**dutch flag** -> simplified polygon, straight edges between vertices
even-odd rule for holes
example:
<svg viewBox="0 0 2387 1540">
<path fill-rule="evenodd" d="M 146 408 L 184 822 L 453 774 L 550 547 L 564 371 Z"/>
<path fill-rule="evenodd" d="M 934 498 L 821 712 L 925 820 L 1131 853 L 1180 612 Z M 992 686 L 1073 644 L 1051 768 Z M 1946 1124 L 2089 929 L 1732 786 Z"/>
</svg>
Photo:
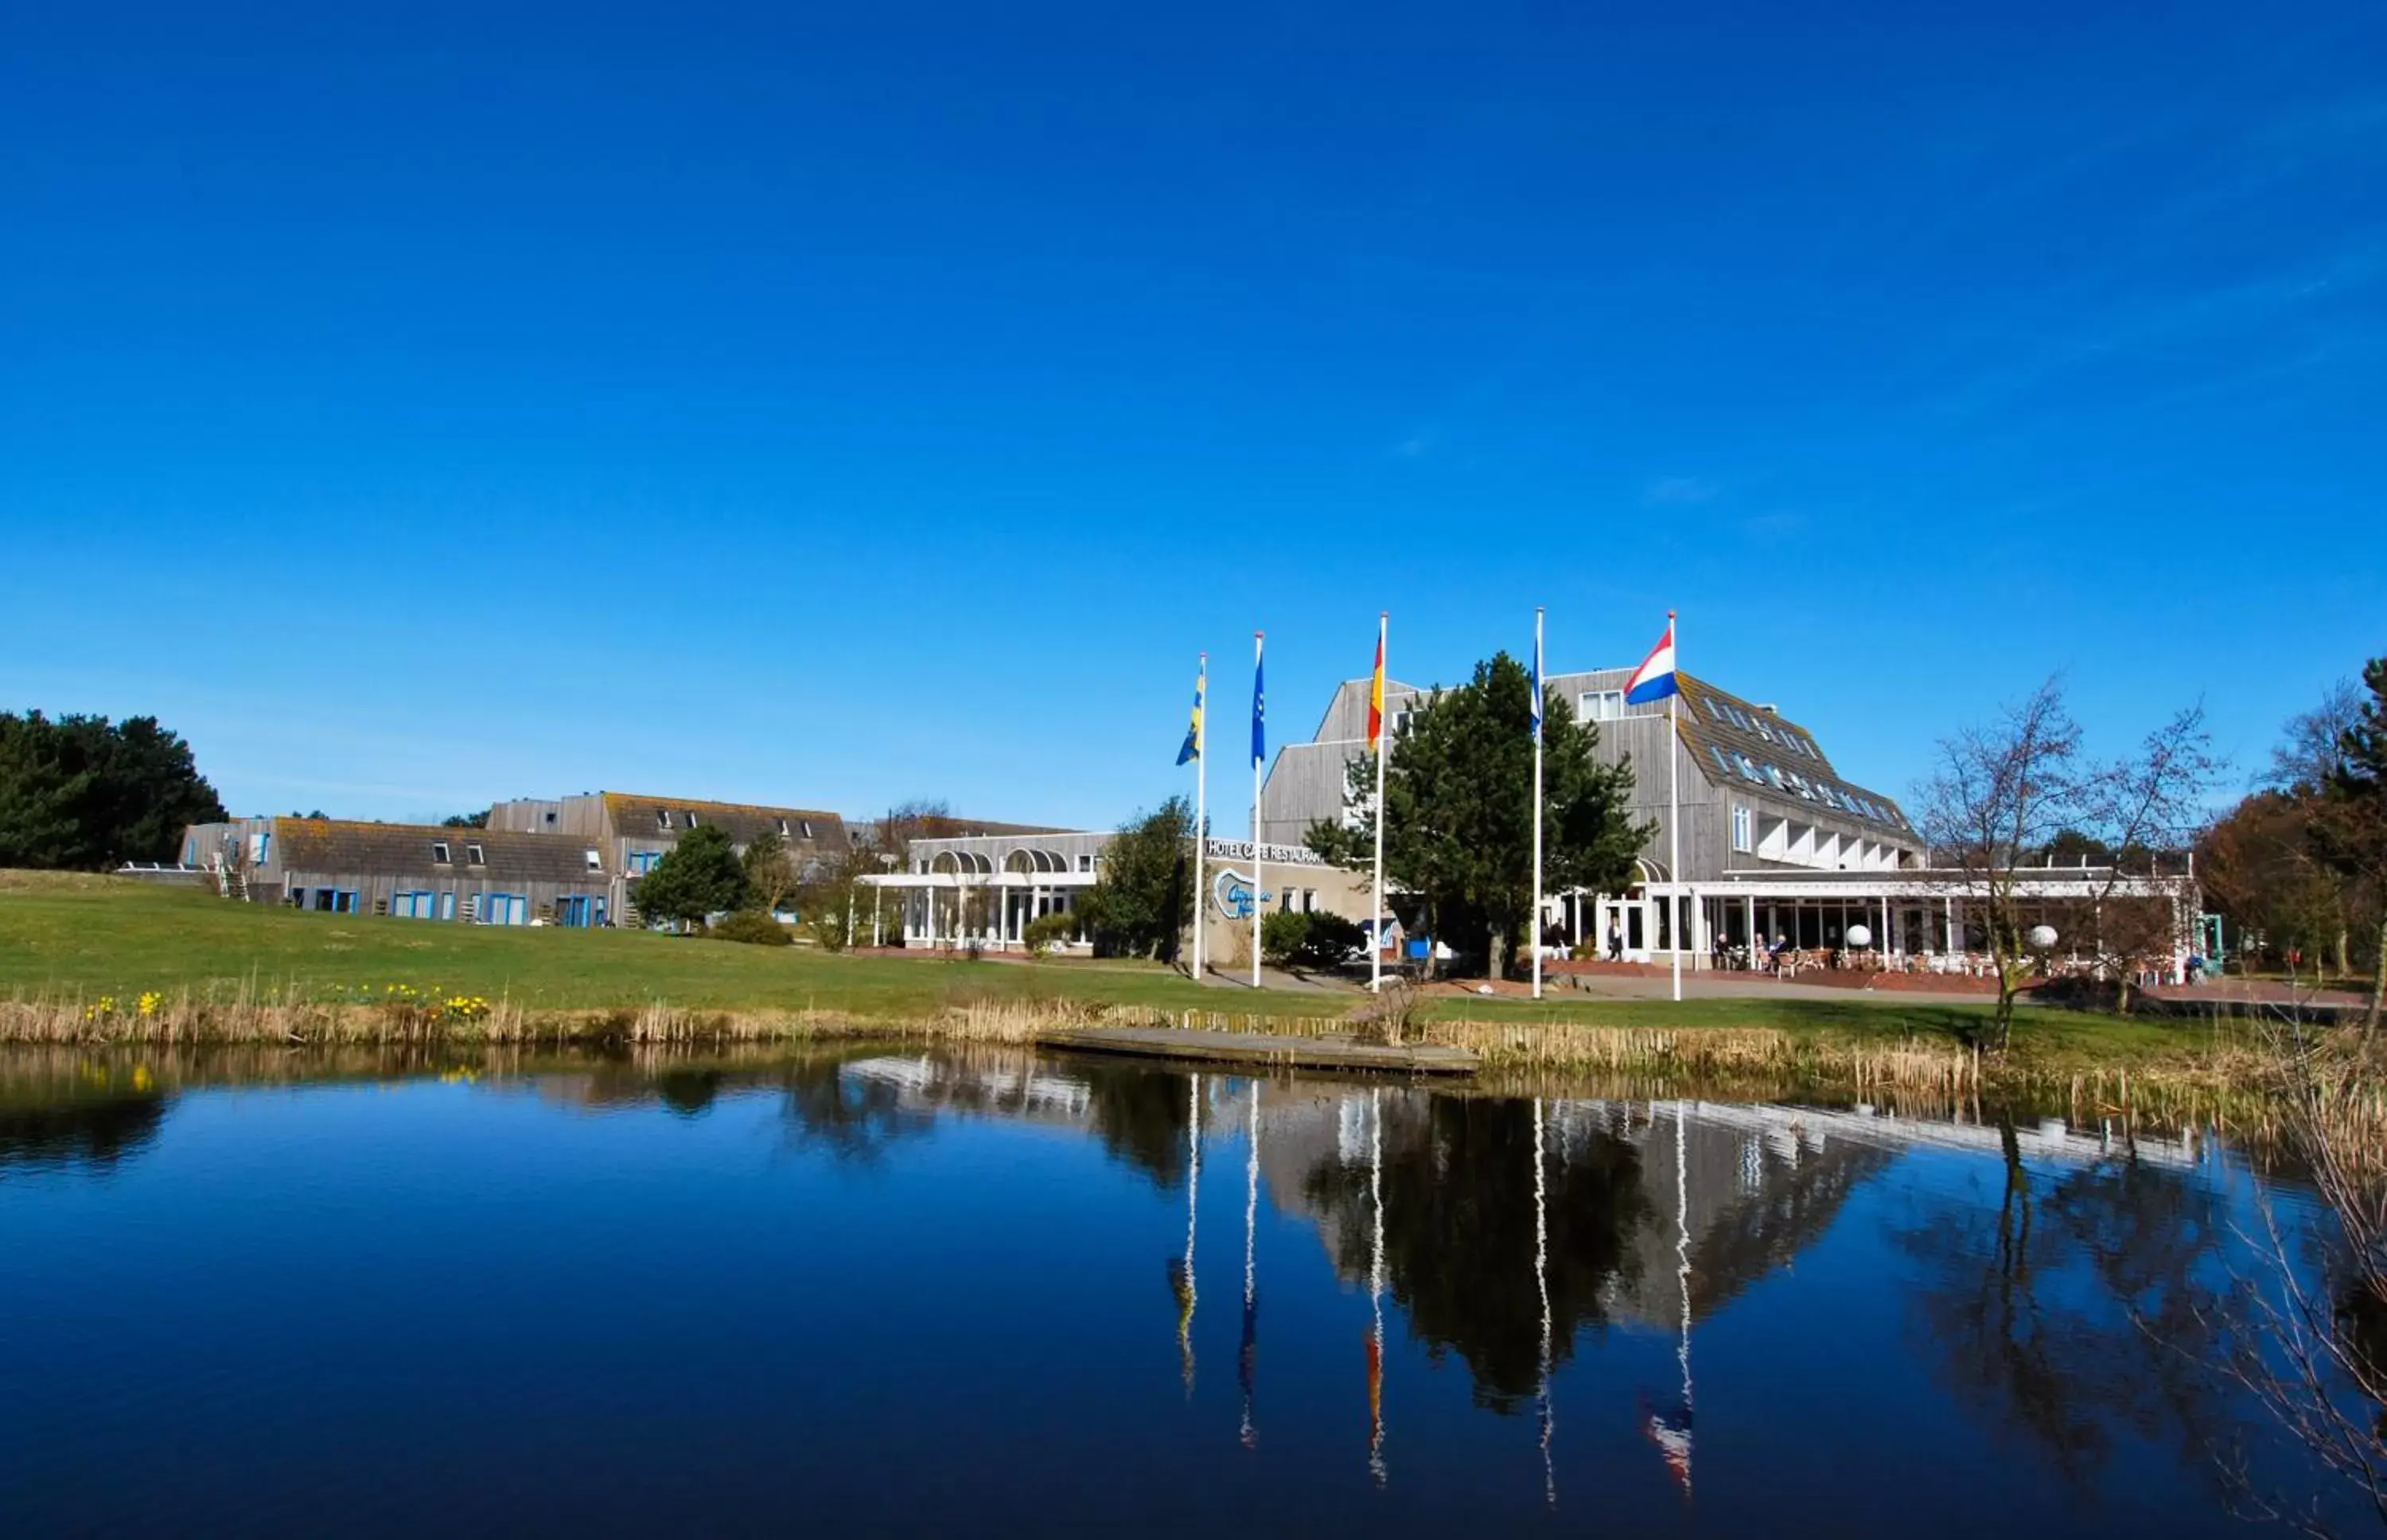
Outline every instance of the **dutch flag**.
<svg viewBox="0 0 2387 1540">
<path fill-rule="evenodd" d="M 1630 677 L 1624 699 L 1628 704 L 1639 704 L 1661 700 L 1678 693 L 1675 661 L 1674 618 L 1670 611 L 1664 636 Z"/>
</svg>

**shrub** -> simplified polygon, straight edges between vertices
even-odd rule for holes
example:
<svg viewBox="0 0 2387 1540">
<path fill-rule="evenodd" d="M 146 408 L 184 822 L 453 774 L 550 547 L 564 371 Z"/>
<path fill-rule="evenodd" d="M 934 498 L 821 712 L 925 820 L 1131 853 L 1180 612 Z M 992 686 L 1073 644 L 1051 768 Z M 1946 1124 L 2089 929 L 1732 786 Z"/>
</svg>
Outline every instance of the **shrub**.
<svg viewBox="0 0 2387 1540">
<path fill-rule="evenodd" d="M 1022 931 L 1022 940 L 1031 957 L 1042 957 L 1056 946 L 1067 940 L 1074 929 L 1076 922 L 1072 915 L 1058 913 L 1041 915 L 1028 923 Z"/>
<path fill-rule="evenodd" d="M 1309 922 L 1306 942 L 1295 952 L 1294 961 L 1298 965 L 1318 967 L 1337 966 L 1347 961 L 1353 953 L 1364 947 L 1367 933 L 1358 922 L 1327 912 L 1317 912 L 1305 916 Z"/>
<path fill-rule="evenodd" d="M 1264 914 L 1261 925 L 1262 956 L 1267 962 L 1282 965 L 1290 962 L 1307 943 L 1313 916 L 1307 913 L 1277 911 Z"/>
<path fill-rule="evenodd" d="M 750 910 L 732 913 L 710 927 L 706 934 L 714 939 L 752 944 L 781 946 L 792 944 L 793 938 L 789 929 L 767 914 Z"/>
<path fill-rule="evenodd" d="M 1358 923 L 1328 912 L 1276 912 L 1262 916 L 1262 949 L 1265 961 L 1295 967 L 1322 968 L 1337 966 L 1346 961 L 1353 951 L 1364 944 L 1365 934 Z"/>
</svg>

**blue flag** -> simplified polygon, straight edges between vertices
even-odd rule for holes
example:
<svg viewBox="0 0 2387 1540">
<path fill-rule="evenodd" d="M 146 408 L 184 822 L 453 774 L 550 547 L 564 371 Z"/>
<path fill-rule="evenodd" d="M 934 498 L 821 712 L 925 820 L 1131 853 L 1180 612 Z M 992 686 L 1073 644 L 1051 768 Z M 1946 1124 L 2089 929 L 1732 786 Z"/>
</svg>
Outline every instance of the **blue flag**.
<svg viewBox="0 0 2387 1540">
<path fill-rule="evenodd" d="M 1531 706 L 1533 740 L 1538 742 L 1542 741 L 1544 716 L 1544 673 L 1543 644 L 1538 619 L 1534 649 Z"/>
<path fill-rule="evenodd" d="M 1264 671 L 1261 638 L 1256 633 L 1255 675 L 1252 716 L 1252 762 L 1255 766 L 1264 765 L 1266 759 Z"/>
<path fill-rule="evenodd" d="M 1176 762 L 1181 766 L 1200 755 L 1206 677 L 1206 665 L 1197 675 L 1197 682 L 1189 726 Z"/>
</svg>

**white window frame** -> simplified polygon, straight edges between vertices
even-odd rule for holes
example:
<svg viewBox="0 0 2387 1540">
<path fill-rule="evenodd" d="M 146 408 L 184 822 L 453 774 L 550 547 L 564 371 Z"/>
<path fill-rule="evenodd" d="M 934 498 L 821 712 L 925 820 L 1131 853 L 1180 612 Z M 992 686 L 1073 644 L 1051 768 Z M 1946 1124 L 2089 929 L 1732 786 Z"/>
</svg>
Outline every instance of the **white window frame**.
<svg viewBox="0 0 2387 1540">
<path fill-rule="evenodd" d="M 1745 805 L 1735 805 L 1732 810 L 1732 849 L 1739 852 L 1752 852 L 1754 848 L 1753 816 L 1750 809 Z"/>
<path fill-rule="evenodd" d="M 485 867 L 486 864 L 485 846 L 479 841 L 466 841 L 466 864 L 471 866 Z"/>
<path fill-rule="evenodd" d="M 598 848 L 587 848 L 585 852 L 587 869 L 591 872 L 600 872 L 604 869 L 601 853 Z"/>
<path fill-rule="evenodd" d="M 431 841 L 433 862 L 436 865 L 453 865 L 452 849 L 449 841 L 443 839 Z"/>
</svg>

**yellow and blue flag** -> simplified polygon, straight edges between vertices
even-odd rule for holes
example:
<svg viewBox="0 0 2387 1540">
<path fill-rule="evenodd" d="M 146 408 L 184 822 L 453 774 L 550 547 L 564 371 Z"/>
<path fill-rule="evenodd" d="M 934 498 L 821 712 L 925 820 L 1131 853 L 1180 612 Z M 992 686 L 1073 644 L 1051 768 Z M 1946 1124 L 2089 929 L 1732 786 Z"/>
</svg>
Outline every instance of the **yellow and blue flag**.
<svg viewBox="0 0 2387 1540">
<path fill-rule="evenodd" d="M 1202 752 L 1203 721 L 1206 679 L 1206 653 L 1197 672 L 1197 681 L 1188 729 L 1176 762 L 1180 766 L 1197 758 Z"/>
</svg>

